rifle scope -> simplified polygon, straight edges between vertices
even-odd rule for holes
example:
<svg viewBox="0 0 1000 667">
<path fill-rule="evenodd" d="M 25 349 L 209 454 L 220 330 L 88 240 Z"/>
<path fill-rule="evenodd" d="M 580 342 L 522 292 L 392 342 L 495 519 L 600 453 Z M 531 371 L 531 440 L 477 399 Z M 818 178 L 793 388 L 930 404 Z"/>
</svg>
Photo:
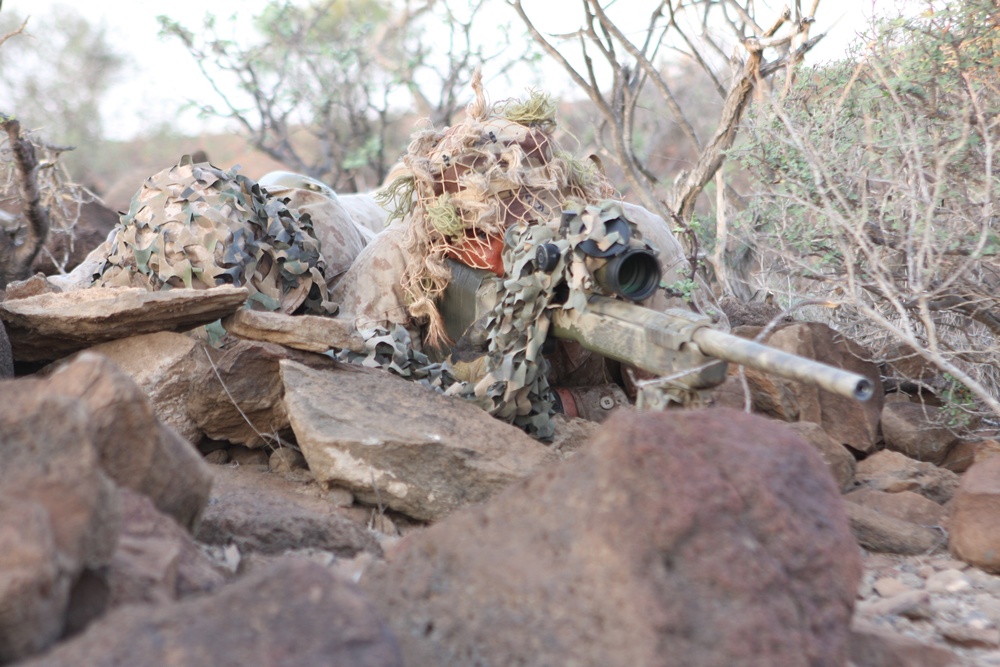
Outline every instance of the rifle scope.
<svg viewBox="0 0 1000 667">
<path fill-rule="evenodd" d="M 633 302 L 645 300 L 653 294 L 660 284 L 661 274 L 658 262 L 654 254 L 648 250 L 631 246 L 612 257 L 600 268 L 594 272 L 594 277 L 598 284 L 605 290 Z"/>
</svg>

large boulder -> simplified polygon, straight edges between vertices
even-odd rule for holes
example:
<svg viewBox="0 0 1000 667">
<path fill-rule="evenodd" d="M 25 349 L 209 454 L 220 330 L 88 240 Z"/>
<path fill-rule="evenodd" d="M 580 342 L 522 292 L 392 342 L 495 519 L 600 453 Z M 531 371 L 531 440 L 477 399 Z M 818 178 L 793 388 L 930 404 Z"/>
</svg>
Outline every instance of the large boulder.
<svg viewBox="0 0 1000 667">
<path fill-rule="evenodd" d="M 279 363 L 285 390 L 284 403 L 297 441 L 316 480 L 345 487 L 363 502 L 396 510 L 419 520 L 437 520 L 461 506 L 483 501 L 511 483 L 529 476 L 556 458 L 549 448 L 527 436 L 522 430 L 497 420 L 469 401 L 444 396 L 416 383 L 378 371 L 365 373 L 316 370 L 286 359 Z"/>
<path fill-rule="evenodd" d="M 184 439 L 196 444 L 201 439 L 202 431 L 189 415 L 187 408 L 188 396 L 193 379 L 211 370 L 206 345 L 191 336 L 172 332 L 159 332 L 150 334 L 134 336 L 94 346 L 89 351 L 106 357 L 129 376 L 144 392 L 151 403 L 157 418 L 172 428 Z"/>
<path fill-rule="evenodd" d="M 104 356 L 86 351 L 52 373 L 44 382 L 43 392 L 79 397 L 90 413 L 102 469 L 119 485 L 149 496 L 159 509 L 190 529 L 194 529 L 207 502 L 211 484 L 211 472 L 195 447 L 157 419 L 150 403 L 140 388 L 122 371 Z"/>
<path fill-rule="evenodd" d="M 400 667 L 399 649 L 380 618 L 354 585 L 339 579 L 319 565 L 305 561 L 288 560 L 243 577 L 213 595 L 199 596 L 168 605 L 130 605 L 113 611 L 79 635 L 40 657 L 23 663 L 24 667 L 155 665 L 163 667 L 189 667 L 193 665 L 239 665 L 243 667 L 271 667 L 275 665 L 293 665 L 297 667 L 328 667 L 333 664 L 354 667 Z"/>
<path fill-rule="evenodd" d="M 457 513 L 422 532 L 407 536 L 384 564 L 371 567 L 361 581 L 402 641 L 407 665 L 642 665 L 665 664 L 712 666 L 843 665 L 847 657 L 849 626 L 862 567 L 835 483 L 817 452 L 788 430 L 762 418 L 724 409 L 648 414 L 620 413 L 607 422 L 591 443 L 557 466 L 552 466 L 486 503 Z"/>
<path fill-rule="evenodd" d="M 0 518 L 0 662 L 11 661 L 41 650 L 55 641 L 63 632 L 71 590 L 83 569 L 102 567 L 109 561 L 117 543 L 120 517 L 115 488 L 101 468 L 95 431 L 83 401 L 49 391 L 42 381 L 11 380 L 0 383 Z"/>
<path fill-rule="evenodd" d="M 893 401 L 886 404 L 882 410 L 881 427 L 886 449 L 901 453 L 910 458 L 939 465 L 945 461 L 951 449 L 958 442 L 955 432 L 946 426 L 942 411 L 938 407 L 905 401 Z"/>
<path fill-rule="evenodd" d="M 949 525 L 949 545 L 953 555 L 989 572 L 1000 573 L 1000 457 L 991 457 L 975 464 L 963 475 L 958 490 L 954 496 L 951 519 Z"/>
</svg>

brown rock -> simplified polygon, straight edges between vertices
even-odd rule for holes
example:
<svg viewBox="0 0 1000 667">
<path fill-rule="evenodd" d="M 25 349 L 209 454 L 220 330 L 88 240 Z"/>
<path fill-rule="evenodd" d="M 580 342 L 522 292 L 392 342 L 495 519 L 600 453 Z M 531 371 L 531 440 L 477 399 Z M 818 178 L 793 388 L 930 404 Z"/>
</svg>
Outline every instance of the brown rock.
<svg viewBox="0 0 1000 667">
<path fill-rule="evenodd" d="M 219 568 L 206 556 L 187 530 L 172 518 L 156 509 L 149 497 L 121 488 L 122 510 L 122 539 L 109 565 L 107 577 L 111 594 L 110 601 L 111 605 L 133 602 L 153 602 L 159 600 L 173 600 L 197 593 L 207 593 L 219 588 L 226 580 L 225 572 Z"/>
<path fill-rule="evenodd" d="M 63 643 L 42 657 L 22 663 L 25 667 L 155 665 L 162 667 L 189 667 L 195 665 L 239 665 L 243 667 L 271 667 L 275 665 L 293 665 L 297 667 L 328 667 L 335 664 L 356 667 L 398 667 L 402 664 L 397 646 L 384 624 L 354 585 L 339 579 L 318 564 L 290 559 L 240 579 L 212 595 L 195 597 L 170 605 L 127 606 L 111 612 L 77 637 Z"/>
<path fill-rule="evenodd" d="M 812 422 L 795 422 L 786 425 L 816 449 L 825 462 L 841 490 L 844 491 L 853 487 L 856 464 L 854 457 L 848 449 L 834 440 L 820 425 Z"/>
<path fill-rule="evenodd" d="M 891 517 L 924 526 L 943 526 L 947 518 L 947 512 L 944 507 L 916 493 L 909 491 L 902 491 L 895 493 L 890 493 L 869 488 L 861 488 L 845 495 L 845 500 L 865 506 Z"/>
<path fill-rule="evenodd" d="M 56 548 L 52 526 L 46 508 L 41 503 L 0 499 L 0 663 L 5 664 L 38 652 L 54 642 L 63 631 L 65 614 L 75 573 L 68 571 Z"/>
<path fill-rule="evenodd" d="M 856 481 L 863 486 L 892 493 L 909 490 L 920 494 L 939 504 L 945 504 L 950 500 L 959 484 L 959 475 L 929 463 L 917 461 L 897 452 L 882 450 L 858 462 L 856 470 Z"/>
<path fill-rule="evenodd" d="M 853 667 L 947 667 L 959 664 L 959 657 L 947 648 L 925 644 L 909 637 L 879 628 L 867 622 L 854 623 L 850 641 L 850 660 Z"/>
<path fill-rule="evenodd" d="M 4 326 L 2 320 L 0 320 L 0 380 L 6 379 L 14 377 L 13 355 L 8 337 Z"/>
<path fill-rule="evenodd" d="M 844 665 L 850 619 L 861 567 L 834 482 L 817 454 L 790 431 L 758 417 L 721 409 L 688 412 L 621 414 L 608 421 L 595 439 L 572 457 L 535 475 L 486 503 L 455 514 L 421 532 L 404 537 L 385 564 L 371 566 L 361 580 L 400 638 L 408 665 L 642 665 L 665 664 L 737 667 L 747 665 Z"/>
<path fill-rule="evenodd" d="M 120 522 L 119 510 L 115 488 L 102 469 L 98 448 L 100 440 L 83 403 L 71 397 L 58 395 L 47 383 L 31 380 L 13 380 L 0 383 L 0 444 L 0 496 L 14 500 L 39 503 L 48 511 L 57 550 L 75 576 L 83 566 L 97 567 L 106 563 L 115 548 Z"/>
<path fill-rule="evenodd" d="M 975 463 L 990 457 L 1000 456 L 1000 441 L 991 438 L 980 440 L 970 440 L 960 439 L 955 442 L 940 466 L 956 473 L 963 473 Z"/>
<path fill-rule="evenodd" d="M 883 394 L 878 390 L 869 401 L 861 402 L 813 387 L 772 376 L 748 368 L 745 373 L 753 392 L 754 406 L 756 410 L 788 422 L 807 421 L 818 423 L 837 442 L 862 452 L 872 452 L 878 439 L 879 419 L 883 402 Z M 797 322 L 777 327 L 763 342 L 770 346 L 866 376 L 880 388 L 880 374 L 876 365 L 866 360 L 870 357 L 863 348 L 824 324 L 812 322 Z"/>
<path fill-rule="evenodd" d="M 911 555 L 929 553 L 944 545 L 947 539 L 942 531 L 932 529 L 886 515 L 868 507 L 852 502 L 845 504 L 852 531 L 859 544 L 872 551 Z"/>
<path fill-rule="evenodd" d="M 119 485 L 149 496 L 158 508 L 188 528 L 194 528 L 207 501 L 211 480 L 210 470 L 195 447 L 156 419 L 149 401 L 135 383 L 105 357 L 86 351 L 52 373 L 45 382 L 45 391 L 81 398 L 91 415 L 102 469 Z"/>
<path fill-rule="evenodd" d="M 324 353 L 334 349 L 346 349 L 360 353 L 365 352 L 365 344 L 350 320 L 312 315 L 289 315 L 281 313 L 244 310 L 240 310 L 224 320 L 223 325 L 230 334 L 249 340 L 274 343 L 309 352 Z"/>
<path fill-rule="evenodd" d="M 338 368 L 342 366 L 329 357 L 296 352 L 273 343 L 238 341 L 193 379 L 187 400 L 187 413 L 208 437 L 254 448 L 293 438 L 283 400 L 284 391 L 279 372 L 279 360 L 292 359 L 320 368 Z"/>
<path fill-rule="evenodd" d="M 222 545 L 235 544 L 245 553 L 277 554 L 288 550 L 312 548 L 333 552 L 339 556 L 349 557 L 363 551 L 381 555 L 381 548 L 373 534 L 348 516 L 313 485 L 313 496 L 302 492 L 301 486 L 284 481 L 280 475 L 240 468 L 215 467 L 212 500 L 205 513 L 197 538 L 202 542 Z"/>
<path fill-rule="evenodd" d="M 903 454 L 913 459 L 938 464 L 943 462 L 956 439 L 955 434 L 943 425 L 940 408 L 909 402 L 889 402 L 882 409 L 881 426 L 886 448 Z"/>
<path fill-rule="evenodd" d="M 38 361 L 59 359 L 79 350 L 116 339 L 159 331 L 185 331 L 229 315 L 240 307 L 247 298 L 247 289 L 228 286 L 222 286 L 209 289 L 176 289 L 167 291 L 149 292 L 140 288 L 96 288 L 42 294 L 25 298 L 0 302 L 0 317 L 6 324 L 15 359 L 19 361 Z"/>
<path fill-rule="evenodd" d="M 205 554 L 184 527 L 155 508 L 147 496 L 124 489 L 119 489 L 123 515 L 121 536 L 116 550 L 106 568 L 84 572 L 72 592 L 68 614 L 71 633 L 75 634 L 114 607 L 131 603 L 164 604 L 195 593 L 209 593 L 221 587 L 226 582 L 226 573 Z"/>
<path fill-rule="evenodd" d="M 1000 458 L 992 457 L 975 464 L 963 475 L 952 505 L 952 514 L 949 524 L 950 549 L 953 555 L 988 572 L 1000 573 Z"/>
<path fill-rule="evenodd" d="M 64 291 L 60 287 L 49 282 L 44 274 L 38 273 L 26 279 L 8 283 L 4 289 L 4 300 L 10 300 L 21 299 L 42 294 L 53 293 Z"/>
<path fill-rule="evenodd" d="M 36 380 L 10 380 L 0 383 L 0 535 L 0 663 L 20 659 L 53 643 L 63 631 L 71 588 L 85 567 L 101 567 L 109 561 L 118 538 L 119 510 L 113 485 L 101 470 L 91 421 L 81 401 L 47 391 L 46 384 Z"/>
<path fill-rule="evenodd" d="M 435 520 L 464 505 L 481 502 L 509 484 L 530 475 L 556 458 L 552 451 L 517 428 L 497 420 L 472 403 L 456 398 L 446 397 L 416 383 L 394 377 L 385 372 L 353 373 L 314 370 L 294 362 L 281 360 L 281 373 L 285 388 L 285 405 L 299 446 L 316 480 L 346 487 L 365 503 L 385 506 L 421 520 Z"/>
<path fill-rule="evenodd" d="M 105 356 L 134 381 L 145 393 L 151 403 L 157 418 L 173 429 L 183 438 L 196 444 L 202 436 L 202 431 L 189 415 L 187 410 L 188 396 L 193 379 L 210 369 L 204 345 L 192 337 L 172 332 L 158 332 L 150 334 L 134 336 L 94 346 L 90 351 Z"/>
</svg>

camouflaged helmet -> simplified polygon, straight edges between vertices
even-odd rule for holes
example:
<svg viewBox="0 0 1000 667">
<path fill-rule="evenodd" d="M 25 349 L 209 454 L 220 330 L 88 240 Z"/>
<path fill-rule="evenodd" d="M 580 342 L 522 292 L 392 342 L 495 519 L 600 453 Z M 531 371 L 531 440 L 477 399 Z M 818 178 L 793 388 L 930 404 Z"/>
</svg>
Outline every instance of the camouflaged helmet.
<svg viewBox="0 0 1000 667">
<path fill-rule="evenodd" d="M 186 155 L 179 164 L 149 177 L 131 200 L 130 210 L 120 218 L 109 255 L 96 276 L 95 285 L 140 286 L 152 291 L 179 287 L 207 288 L 225 284 L 248 287 L 250 293 L 248 308 L 289 313 L 299 310 L 324 314 L 327 290 L 323 275 L 324 261 L 309 216 L 289 209 L 282 200 L 268 196 L 253 180 L 203 163 L 193 164 Z"/>
</svg>

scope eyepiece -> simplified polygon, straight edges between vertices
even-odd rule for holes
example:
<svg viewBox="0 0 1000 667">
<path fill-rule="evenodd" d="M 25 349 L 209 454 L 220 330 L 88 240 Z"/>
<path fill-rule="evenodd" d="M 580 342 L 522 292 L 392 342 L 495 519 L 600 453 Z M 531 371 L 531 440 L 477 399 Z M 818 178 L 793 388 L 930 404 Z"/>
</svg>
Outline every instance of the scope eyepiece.
<svg viewBox="0 0 1000 667">
<path fill-rule="evenodd" d="M 659 286 L 661 279 L 660 267 L 655 255 L 647 249 L 629 246 L 622 252 L 610 258 L 607 263 L 594 273 L 594 278 L 604 290 L 631 301 L 642 301 L 651 296 Z"/>
</svg>

